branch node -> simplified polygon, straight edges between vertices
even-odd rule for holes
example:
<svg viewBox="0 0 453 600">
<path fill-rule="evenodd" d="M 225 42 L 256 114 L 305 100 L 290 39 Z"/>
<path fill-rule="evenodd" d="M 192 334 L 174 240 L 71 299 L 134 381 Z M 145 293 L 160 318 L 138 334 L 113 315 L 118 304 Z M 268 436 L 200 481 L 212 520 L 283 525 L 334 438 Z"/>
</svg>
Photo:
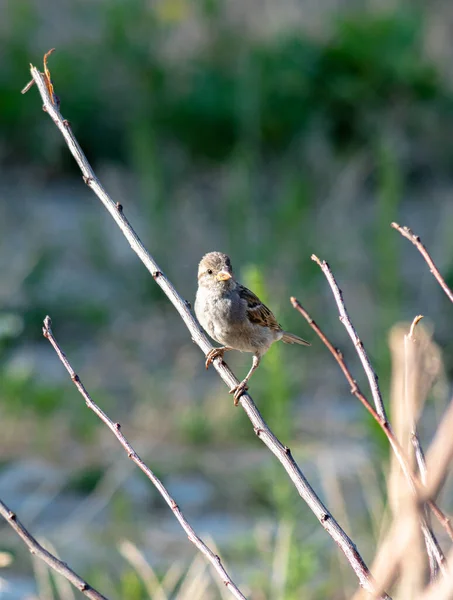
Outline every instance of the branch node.
<svg viewBox="0 0 453 600">
<path fill-rule="evenodd" d="M 80 380 L 79 376 L 75 373 L 71 373 L 70 375 L 71 379 L 74 383 L 79 383 L 80 381 Z"/>
<path fill-rule="evenodd" d="M 90 176 L 83 175 L 83 179 L 84 183 L 88 186 L 90 186 L 93 181 L 94 181 L 92 177 Z"/>
<path fill-rule="evenodd" d="M 263 431 L 265 430 L 258 426 L 255 426 L 254 429 L 255 434 L 259 437 L 260 437 L 261 433 L 265 432 Z"/>
<path fill-rule="evenodd" d="M 325 513 L 321 516 L 320 521 L 323 524 L 329 520 L 330 517 L 331 516 Z"/>
<path fill-rule="evenodd" d="M 117 421 L 114 425 L 114 426 L 116 430 L 116 431 L 120 431 L 121 429 L 121 424 L 118 422 Z"/>
<path fill-rule="evenodd" d="M 121 203 L 117 202 L 116 204 L 116 208 L 120 214 L 121 213 L 123 212 L 123 207 Z"/>
<path fill-rule="evenodd" d="M 152 276 L 154 279 L 155 280 L 160 276 L 162 275 L 162 272 L 158 270 L 156 270 L 152 272 Z"/>
</svg>

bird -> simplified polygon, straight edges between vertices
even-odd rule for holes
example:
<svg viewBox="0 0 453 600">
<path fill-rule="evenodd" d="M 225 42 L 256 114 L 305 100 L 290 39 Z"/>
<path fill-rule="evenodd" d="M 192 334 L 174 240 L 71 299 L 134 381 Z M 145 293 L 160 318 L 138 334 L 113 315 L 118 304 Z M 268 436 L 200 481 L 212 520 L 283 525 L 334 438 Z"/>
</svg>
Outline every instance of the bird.
<svg viewBox="0 0 453 600">
<path fill-rule="evenodd" d="M 235 279 L 229 255 L 214 250 L 203 256 L 198 267 L 198 286 L 194 307 L 196 316 L 200 324 L 210 337 L 223 346 L 209 350 L 205 363 L 206 370 L 216 357 L 223 357 L 225 352 L 233 350 L 253 353 L 252 366 L 244 379 L 228 392 L 234 395 L 234 403 L 236 407 L 240 397 L 248 388 L 248 381 L 259 365 L 262 357 L 274 342 L 281 340 L 286 343 L 310 346 L 309 342 L 282 329 L 271 310 L 251 291 Z"/>
</svg>

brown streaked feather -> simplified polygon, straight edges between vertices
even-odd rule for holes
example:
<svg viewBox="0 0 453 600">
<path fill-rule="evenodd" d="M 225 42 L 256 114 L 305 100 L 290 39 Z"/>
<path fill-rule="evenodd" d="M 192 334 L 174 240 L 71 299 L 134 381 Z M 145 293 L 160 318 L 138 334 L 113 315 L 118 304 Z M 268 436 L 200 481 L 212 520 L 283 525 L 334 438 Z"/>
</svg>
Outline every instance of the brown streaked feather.
<svg viewBox="0 0 453 600">
<path fill-rule="evenodd" d="M 251 322 L 255 324 L 267 327 L 272 330 L 279 331 L 283 328 L 278 323 L 270 309 L 262 303 L 258 297 L 246 287 L 239 285 L 238 288 L 239 296 L 247 302 L 247 314 Z"/>
</svg>

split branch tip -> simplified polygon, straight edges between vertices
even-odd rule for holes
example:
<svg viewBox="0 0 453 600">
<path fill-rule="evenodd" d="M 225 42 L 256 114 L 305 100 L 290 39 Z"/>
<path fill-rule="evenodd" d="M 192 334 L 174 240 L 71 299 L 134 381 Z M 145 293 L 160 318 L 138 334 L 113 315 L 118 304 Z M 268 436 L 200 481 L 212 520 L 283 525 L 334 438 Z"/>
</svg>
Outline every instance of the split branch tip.
<svg viewBox="0 0 453 600">
<path fill-rule="evenodd" d="M 415 328 L 417 325 L 424 317 L 423 315 L 417 315 L 413 320 L 413 321 L 410 328 L 409 337 L 410 338 L 412 339 L 414 335 L 414 332 Z"/>
</svg>

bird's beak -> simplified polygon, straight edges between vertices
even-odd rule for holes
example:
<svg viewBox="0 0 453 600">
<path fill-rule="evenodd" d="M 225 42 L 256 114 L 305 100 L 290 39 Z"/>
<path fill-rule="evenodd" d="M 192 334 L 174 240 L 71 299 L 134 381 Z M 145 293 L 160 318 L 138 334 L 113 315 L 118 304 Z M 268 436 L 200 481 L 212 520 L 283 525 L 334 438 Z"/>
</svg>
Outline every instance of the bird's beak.
<svg viewBox="0 0 453 600">
<path fill-rule="evenodd" d="M 218 273 L 216 278 L 217 278 L 218 281 L 226 281 L 230 279 L 231 279 L 232 275 L 226 271 L 223 271 L 223 270 Z"/>
</svg>

